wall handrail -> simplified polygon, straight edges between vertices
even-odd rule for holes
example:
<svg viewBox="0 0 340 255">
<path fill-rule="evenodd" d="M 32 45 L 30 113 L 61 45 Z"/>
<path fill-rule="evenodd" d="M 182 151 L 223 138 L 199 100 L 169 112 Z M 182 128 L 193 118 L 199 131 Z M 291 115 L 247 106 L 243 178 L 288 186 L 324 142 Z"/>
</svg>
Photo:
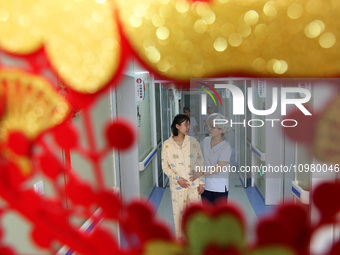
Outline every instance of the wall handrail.
<svg viewBox="0 0 340 255">
<path fill-rule="evenodd" d="M 251 145 L 251 149 L 254 155 L 255 154 L 261 161 L 265 161 L 265 156 L 266 154 L 267 153 L 263 152 L 255 146 L 253 145 Z"/>
<path fill-rule="evenodd" d="M 247 139 L 247 146 L 250 150 L 252 147 L 251 142 Z"/>
<path fill-rule="evenodd" d="M 104 217 L 104 214 L 102 209 L 100 208 L 98 208 L 91 216 L 88 220 L 86 220 L 80 228 L 79 227 L 80 232 L 87 233 L 87 234 L 91 233 L 94 228 L 99 224 Z M 76 253 L 71 249 L 68 246 L 64 245 L 57 251 L 56 255 L 71 255 Z"/>
<path fill-rule="evenodd" d="M 309 204 L 309 191 L 304 190 L 301 186 L 300 187 L 297 181 L 292 181 L 292 191 L 294 195 L 301 203 L 305 204 Z"/>
<path fill-rule="evenodd" d="M 147 155 L 143 161 L 139 162 L 139 170 L 140 172 L 145 170 L 145 169 L 155 156 L 158 150 L 158 146 L 157 146 L 155 147 L 154 147 L 152 151 Z"/>
</svg>

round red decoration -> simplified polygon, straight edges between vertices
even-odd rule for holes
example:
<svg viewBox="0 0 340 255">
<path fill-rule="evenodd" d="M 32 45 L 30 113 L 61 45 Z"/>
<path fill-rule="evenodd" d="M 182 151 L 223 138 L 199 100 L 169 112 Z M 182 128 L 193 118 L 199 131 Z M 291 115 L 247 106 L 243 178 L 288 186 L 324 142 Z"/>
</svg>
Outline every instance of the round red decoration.
<svg viewBox="0 0 340 255">
<path fill-rule="evenodd" d="M 316 189 L 313 195 L 313 198 L 315 205 L 319 210 L 324 221 L 331 221 L 340 210 L 340 201 L 336 199 L 334 199 L 328 194 L 338 194 L 338 193 L 340 189 L 340 183 L 321 183 Z"/>
<path fill-rule="evenodd" d="M 289 235 L 289 230 L 287 233 L 287 230 L 282 222 L 276 219 L 265 219 L 260 222 L 257 228 L 258 245 L 273 245 L 281 243 L 286 243 L 287 239 L 286 236 Z"/>
<path fill-rule="evenodd" d="M 13 131 L 9 133 L 7 142 L 7 146 L 14 152 L 19 155 L 24 156 L 29 154 L 31 146 L 31 144 L 27 137 L 21 132 L 17 131 Z"/>
<path fill-rule="evenodd" d="M 125 150 L 131 147 L 134 143 L 136 139 L 136 137 L 135 124 L 131 123 L 132 122 L 126 119 L 120 118 L 119 119 L 119 120 L 114 121 L 109 124 L 106 129 L 106 138 L 109 145 L 110 146 L 116 149 L 121 150 Z"/>
<path fill-rule="evenodd" d="M 315 130 L 315 126 L 317 118 L 314 113 L 312 116 L 307 116 L 303 114 L 299 109 L 288 114 L 289 115 L 285 118 L 287 121 L 286 125 L 295 125 L 295 122 L 289 122 L 288 123 L 288 119 L 296 120 L 297 122 L 297 126 L 293 127 L 284 127 L 284 130 L 287 135 L 294 141 L 302 143 L 309 145 L 313 143 L 314 139 Z"/>
<path fill-rule="evenodd" d="M 35 227 L 32 232 L 32 234 L 31 232 L 32 238 L 36 244 L 43 248 L 50 248 L 53 240 L 53 238 L 46 233 L 47 232 L 42 229 L 37 227 Z"/>
<path fill-rule="evenodd" d="M 118 219 L 121 207 L 121 203 L 118 195 L 112 193 L 108 191 L 104 191 L 100 193 L 99 193 L 96 200 L 97 200 L 98 205 L 105 211 L 105 216 L 112 219 Z"/>
<path fill-rule="evenodd" d="M 77 147 L 78 145 L 78 136 L 77 131 L 74 126 L 73 126 L 69 124 L 66 124 L 59 127 L 54 130 L 54 138 L 56 142 L 61 148 L 68 149 L 72 149 Z"/>
<path fill-rule="evenodd" d="M 281 207 L 277 210 L 277 217 L 283 225 L 286 230 L 283 232 L 289 233 L 284 240 L 286 240 L 288 245 L 290 245 L 300 251 L 304 251 L 304 250 L 308 249 L 308 238 L 309 238 L 308 234 L 310 230 L 308 219 L 308 214 L 306 210 L 294 204 L 288 204 Z"/>
<path fill-rule="evenodd" d="M 96 247 L 98 248 L 98 252 L 102 252 L 100 254 L 106 255 L 111 254 L 116 254 L 118 253 L 118 249 L 117 244 L 115 240 L 111 234 L 106 229 L 100 228 L 96 228 L 92 234 L 91 232 L 91 238 L 94 243 L 101 244 L 106 244 Z"/>
<path fill-rule="evenodd" d="M 76 177 L 71 177 L 71 179 L 66 185 L 66 192 L 71 200 L 76 204 L 82 205 L 87 207 L 93 204 L 95 199 L 94 200 L 95 196 L 91 187 L 88 183 L 82 183 L 74 178 Z"/>
<path fill-rule="evenodd" d="M 0 254 L 3 255 L 13 255 L 17 254 L 10 248 L 5 246 L 4 247 L 0 247 Z"/>
<path fill-rule="evenodd" d="M 135 201 L 131 203 L 126 207 L 126 217 L 123 227 L 125 232 L 130 234 L 134 233 L 143 244 L 150 240 L 154 239 L 163 240 L 172 240 L 171 234 L 169 230 L 163 223 L 159 221 L 154 218 L 154 208 L 151 207 L 151 204 L 146 204 L 139 201 Z"/>
<path fill-rule="evenodd" d="M 8 162 L 8 166 L 7 171 L 8 181 L 12 187 L 16 188 L 21 186 L 20 185 L 29 177 L 30 177 L 30 174 L 25 175 L 23 172 L 23 170 L 16 164 L 12 162 Z M 2 173 L 6 176 L 6 172 Z"/>
<path fill-rule="evenodd" d="M 40 166 L 42 170 L 45 175 L 52 179 L 56 179 L 61 172 L 63 168 L 63 167 L 59 161 L 52 155 L 48 153 L 45 154 L 40 156 L 39 159 Z"/>
</svg>

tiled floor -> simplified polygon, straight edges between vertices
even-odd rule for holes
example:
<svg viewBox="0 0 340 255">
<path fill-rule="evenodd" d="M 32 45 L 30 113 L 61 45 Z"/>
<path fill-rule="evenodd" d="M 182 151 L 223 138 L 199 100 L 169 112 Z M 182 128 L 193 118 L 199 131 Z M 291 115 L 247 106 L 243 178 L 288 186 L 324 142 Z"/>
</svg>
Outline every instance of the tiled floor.
<svg viewBox="0 0 340 255">
<path fill-rule="evenodd" d="M 229 192 L 229 202 L 234 204 L 239 207 L 242 213 L 247 227 L 247 231 L 248 235 L 247 237 L 249 241 L 252 241 L 254 236 L 255 227 L 258 221 L 258 218 L 263 216 L 267 212 L 273 209 L 273 206 L 265 206 L 264 201 L 257 190 L 252 187 L 244 188 L 239 178 L 236 173 L 230 174 L 229 183 L 230 187 Z M 157 209 L 157 217 L 159 218 L 164 222 L 174 231 L 174 225 L 172 213 L 171 196 L 169 187 L 164 188 L 155 188 L 149 198 L 153 203 Z"/>
<path fill-rule="evenodd" d="M 163 198 L 161 201 L 157 211 L 157 217 L 163 220 L 163 222 L 169 226 L 173 231 L 174 234 L 174 224 L 172 210 L 171 194 L 170 189 L 169 187 L 166 187 L 164 193 Z"/>
<path fill-rule="evenodd" d="M 247 188 L 245 189 L 242 184 L 236 173 L 232 173 L 230 174 L 229 183 L 229 202 L 232 203 L 236 204 L 240 209 L 243 215 L 247 228 L 247 237 L 250 242 L 254 239 L 254 233 L 255 227 L 258 221 L 258 218 L 247 195 L 245 191 Z"/>
</svg>

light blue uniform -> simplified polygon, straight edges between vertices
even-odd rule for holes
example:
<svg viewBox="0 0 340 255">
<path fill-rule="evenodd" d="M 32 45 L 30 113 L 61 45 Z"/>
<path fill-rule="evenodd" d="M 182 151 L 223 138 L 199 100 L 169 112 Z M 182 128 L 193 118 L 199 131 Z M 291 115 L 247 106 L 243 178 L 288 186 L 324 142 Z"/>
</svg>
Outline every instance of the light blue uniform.
<svg viewBox="0 0 340 255">
<path fill-rule="evenodd" d="M 229 143 L 224 140 L 217 144 L 211 149 L 211 137 L 206 137 L 203 141 L 203 148 L 202 146 L 205 167 L 210 167 L 208 166 L 216 167 L 218 161 L 225 161 L 229 163 L 231 157 L 232 149 Z M 221 172 L 210 175 L 206 175 L 205 182 L 205 190 L 215 192 L 224 192 L 229 190 L 229 172 L 228 171 L 224 172 Z M 228 168 L 223 168 L 226 170 Z"/>
</svg>

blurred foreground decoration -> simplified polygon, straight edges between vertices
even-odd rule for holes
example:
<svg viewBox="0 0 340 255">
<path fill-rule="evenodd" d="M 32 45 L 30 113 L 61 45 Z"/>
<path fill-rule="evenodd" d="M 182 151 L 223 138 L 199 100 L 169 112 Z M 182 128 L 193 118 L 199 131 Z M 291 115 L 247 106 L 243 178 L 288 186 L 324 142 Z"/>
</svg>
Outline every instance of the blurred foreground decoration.
<svg viewBox="0 0 340 255">
<path fill-rule="evenodd" d="M 310 116 L 303 115 L 300 111 L 294 111 L 288 114 L 287 118 L 295 119 L 300 124 L 293 128 L 285 128 L 285 133 L 294 141 L 302 143 L 311 148 L 311 151 L 316 158 L 322 162 L 331 164 L 335 164 L 336 169 L 332 169 L 332 172 L 339 173 L 340 157 L 340 150 L 339 146 L 340 140 L 340 99 L 339 95 L 326 105 L 325 109 L 320 112 L 315 112 Z"/>
<path fill-rule="evenodd" d="M 314 191 L 314 202 L 321 215 L 319 222 L 310 226 L 306 212 L 296 205 L 283 205 L 267 219 L 260 221 L 257 228 L 257 238 L 254 244 L 246 244 L 246 231 L 240 211 L 231 205 L 220 205 L 215 208 L 194 205 L 185 212 L 183 227 L 186 233 L 185 240 L 178 242 L 174 240 L 168 228 L 156 218 L 149 203 L 140 201 L 122 204 L 119 197 L 104 185 L 101 162 L 112 149 L 126 150 L 136 142 L 136 130 L 124 119 L 109 121 L 103 132 L 108 143 L 102 148 L 96 149 L 92 125 L 90 103 L 108 85 L 113 83 L 122 71 L 125 63 L 132 53 L 156 74 L 167 78 L 188 82 L 190 78 L 223 75 L 243 75 L 263 77 L 338 77 L 340 68 L 340 29 L 340 3 L 336 0 L 265 1 L 243 0 L 188 1 L 184 0 L 135 1 L 131 0 L 39 1 L 32 0 L 16 1 L 2 0 L 0 4 L 0 47 L 8 53 L 22 57 L 28 64 L 20 70 L 1 70 L 0 114 L 0 195 L 3 200 L 0 211 L 1 221 L 9 211 L 16 211 L 33 225 L 32 240 L 38 245 L 54 254 L 63 244 L 81 254 L 208 254 L 286 255 L 295 254 L 306 255 L 314 233 L 322 226 L 338 222 L 335 215 L 340 211 L 340 204 L 327 200 L 330 191 L 335 194 L 340 191 L 339 184 L 324 184 Z M 104 221 L 119 223 L 126 242 L 127 247 L 119 247 L 117 238 L 100 224 L 90 234 L 82 232 L 74 222 L 75 218 L 85 220 L 91 217 L 97 208 L 101 208 Z M 71 150 L 80 154 L 92 164 L 96 185 L 92 186 L 83 180 L 57 155 L 60 150 Z M 82 112 L 87 139 L 92 142 L 85 149 L 79 145 L 78 131 L 70 121 L 71 108 L 73 104 L 87 106 Z M 35 193 L 29 182 L 38 174 L 45 176 L 52 184 L 54 195 L 42 197 Z M 40 79 L 46 69 L 52 69 L 69 89 L 65 99 L 61 98 L 51 84 Z M 16 254 L 13 248 L 8 247 L 2 239 L 7 233 L 0 229 L 0 254 Z M 338 124 L 330 122 L 328 126 L 314 126 L 321 136 L 327 134 L 327 127 L 337 131 Z M 327 255 L 340 255 L 340 244 L 336 242 Z M 61 176 L 65 176 L 67 189 L 60 181 Z M 71 202 L 67 209 L 64 204 L 67 196 Z M 329 110 L 332 116 L 339 111 Z M 328 136 L 326 140 L 333 140 L 334 136 Z"/>
<path fill-rule="evenodd" d="M 71 89 L 79 92 L 92 94 L 103 88 L 115 75 L 120 63 L 121 53 L 120 38 L 117 25 L 113 16 L 112 3 L 107 1 L 69 1 L 65 0 L 59 1 L 39 1 L 25 0 L 23 1 L 1 1 L 0 6 L 0 45 L 3 50 L 16 55 L 25 55 L 29 56 L 41 50 L 45 53 L 53 69 Z M 41 63 L 37 62 L 36 69 L 40 68 Z M 45 61 L 44 65 L 49 64 Z"/>
<path fill-rule="evenodd" d="M 17 70 L 10 70 L 0 69 L 0 96 L 2 104 L 2 115 L 0 121 L 0 140 L 3 141 L 8 137 L 8 131 L 20 131 L 25 134 L 27 138 L 31 139 L 35 138 L 46 130 L 63 122 L 69 115 L 71 108 L 68 103 L 61 95 L 57 93 L 49 83 L 41 77 L 36 76 L 21 72 Z"/>
<path fill-rule="evenodd" d="M 137 0 L 117 0 L 118 11 L 125 37 L 139 58 L 149 67 L 157 73 L 175 80 L 187 81 L 191 78 L 201 77 L 224 76 L 287 77 L 330 77 L 339 76 L 340 72 L 340 20 L 336 18 L 340 12 L 340 2 L 335 0 L 255 0 L 221 0 L 201 1 L 179 0 L 174 1 L 160 0 L 141 1 Z"/>
<path fill-rule="evenodd" d="M 318 120 L 315 128 L 316 132 L 315 137 L 314 153 L 316 157 L 325 162 L 340 164 L 340 149 L 339 145 L 340 139 L 340 117 L 340 95 L 334 101 L 330 103 Z"/>
<path fill-rule="evenodd" d="M 57 248 L 65 244 L 73 250 L 83 254 L 110 254 L 118 252 L 118 245 L 116 239 L 106 230 L 100 226 L 93 234 L 89 235 L 79 230 L 79 226 L 73 223 L 74 219 L 80 219 L 85 220 L 91 217 L 95 209 L 100 208 L 107 219 L 116 220 L 123 224 L 130 219 L 127 214 L 122 212 L 119 197 L 104 186 L 101 163 L 104 157 L 114 148 L 122 150 L 127 149 L 135 143 L 136 132 L 128 121 L 121 117 L 119 121 L 109 121 L 103 132 L 107 138 L 105 147 L 97 150 L 95 144 L 91 144 L 88 149 L 81 147 L 79 143 L 78 132 L 70 120 L 71 108 L 66 100 L 60 96 L 50 83 L 38 76 L 20 71 L 11 71 L 2 69 L 0 73 L 0 94 L 2 103 L 0 121 L 0 195 L 3 200 L 1 211 L 2 218 L 9 211 L 16 211 L 32 224 L 32 240 L 39 246 L 55 253 Z M 72 169 L 71 165 L 64 164 L 60 156 L 62 151 L 72 150 L 78 153 L 93 164 L 93 174 L 96 179 L 96 185 L 92 186 L 80 179 Z M 51 183 L 53 191 L 51 195 L 41 196 L 35 192 L 30 181 L 38 175 L 45 176 L 47 181 Z M 83 112 L 87 138 L 95 143 L 88 107 Z M 123 210 L 129 210 L 129 206 L 136 206 L 137 202 L 126 206 Z M 66 198 L 70 201 L 65 206 Z M 66 184 L 60 180 L 65 178 Z M 6 234 L 2 229 L 2 237 Z M 149 224 L 153 224 L 152 218 Z M 154 227 L 158 228 L 157 222 Z M 125 139 L 121 140 L 122 135 Z"/>
<path fill-rule="evenodd" d="M 71 120 L 67 106 L 62 113 L 53 110 L 59 121 L 53 122 L 53 115 L 47 119 L 52 120 L 47 127 L 45 122 L 33 121 L 34 124 L 41 124 L 38 134 L 32 135 L 27 130 L 30 126 L 20 130 L 14 125 L 8 125 L 0 145 L 0 195 L 3 200 L 0 210 L 1 220 L 8 212 L 16 211 L 32 224 L 31 238 L 36 245 L 55 254 L 64 244 L 72 251 L 82 254 L 156 254 L 173 255 L 177 254 L 208 255 L 219 254 L 236 255 L 280 255 L 309 254 L 310 245 L 315 234 L 321 228 L 338 222 L 337 215 L 340 210 L 340 203 L 333 203 L 327 194 L 340 192 L 340 183 L 324 183 L 316 189 L 313 195 L 315 205 L 319 210 L 320 220 L 312 224 L 308 219 L 308 212 L 296 205 L 279 206 L 273 214 L 259 221 L 255 242 L 250 244 L 246 242 L 247 230 L 242 213 L 235 205 L 222 203 L 212 207 L 208 205 L 193 205 L 185 211 L 183 220 L 184 240 L 176 241 L 167 226 L 157 218 L 150 203 L 145 201 L 133 201 L 127 204 L 121 202 L 118 194 L 112 192 L 111 188 L 105 187 L 101 162 L 112 149 L 126 150 L 136 143 L 136 131 L 128 121 L 120 117 L 119 120 L 109 120 L 103 130 L 106 143 L 101 149 L 90 143 L 88 147 L 82 147 L 79 142 L 80 138 L 77 130 Z M 60 109 L 59 104 L 68 106 L 47 81 L 42 81 L 40 77 L 17 71 L 13 72 L 4 70 L 0 73 L 2 88 L 8 88 L 3 84 L 12 84 L 14 73 L 16 82 L 12 89 L 2 89 L 1 97 L 4 106 L 1 111 L 1 123 L 5 123 L 9 116 L 14 124 L 26 118 L 28 123 L 43 115 L 44 109 Z M 70 165 L 64 164 L 59 155 L 61 150 L 69 150 L 78 153 L 91 163 L 96 182 L 93 186 L 77 175 Z M 39 196 L 29 183 L 38 174 L 45 176 L 52 185 L 54 191 L 52 195 Z M 86 220 L 92 217 L 99 207 L 101 218 L 96 220 L 98 224 L 92 231 L 82 231 L 74 219 Z M 82 113 L 86 134 L 86 139 L 95 143 L 90 108 L 86 108 Z M 103 222 L 119 224 L 126 245 L 121 247 L 115 234 L 109 231 Z M 14 247 L 9 247 L 1 240 L 0 245 L 1 254 L 17 254 Z M 13 88 L 20 92 L 22 86 L 29 93 L 21 94 L 21 101 L 12 100 Z M 19 109 L 26 109 L 30 114 L 25 115 L 17 114 L 8 115 L 14 105 Z M 336 243 L 326 255 L 339 255 L 340 244 Z M 35 101 L 24 98 L 31 97 L 35 87 L 40 89 Z M 67 184 L 59 182 L 63 175 Z M 1 227 L 2 238 L 7 234 Z M 44 101 L 47 91 L 50 100 Z M 65 207 L 66 197 L 69 203 Z M 30 85 L 27 90 L 27 79 Z"/>
<path fill-rule="evenodd" d="M 224 75 L 266 77 L 335 77 L 340 75 L 340 20 L 336 18 L 340 15 L 340 3 L 336 0 L 256 0 L 220 0 L 202 1 L 180 0 L 150 0 L 146 1 L 132 0 L 90 0 L 82 1 L 54 0 L 38 1 L 29 0 L 17 1 L 4 1 L 0 2 L 0 47 L 10 53 L 29 57 L 40 51 L 48 60 L 44 64 L 50 66 L 74 92 L 90 95 L 103 90 L 107 84 L 112 83 L 123 70 L 125 62 L 132 54 L 155 73 L 168 79 L 189 83 L 190 78 L 220 76 Z M 42 63 L 35 62 L 37 68 Z"/>
<path fill-rule="evenodd" d="M 169 227 L 157 219 L 150 203 L 145 201 L 134 201 L 127 204 L 121 202 L 118 194 L 105 187 L 100 164 L 106 154 L 113 149 L 127 149 L 136 142 L 135 132 L 126 120 L 109 122 L 103 131 L 107 142 L 103 148 L 95 149 L 91 146 L 84 148 L 79 145 L 78 131 L 66 117 L 62 123 L 52 127 L 33 139 L 29 139 L 26 133 L 8 129 L 8 139 L 13 139 L 12 144 L 29 140 L 28 149 L 18 155 L 27 159 L 30 171 L 26 171 L 19 163 L 6 155 L 19 153 L 9 145 L 7 140 L 1 141 L 0 168 L 0 195 L 4 202 L 0 209 L 1 220 L 10 211 L 17 211 L 33 225 L 31 236 L 34 243 L 53 254 L 63 245 L 67 245 L 70 250 L 82 254 L 119 254 L 176 255 L 180 254 L 203 255 L 225 254 L 230 255 L 309 255 L 310 245 L 314 236 L 320 228 L 338 222 L 337 215 L 340 211 L 340 203 L 335 203 L 328 194 L 340 193 L 340 183 L 321 184 L 313 194 L 314 202 L 320 213 L 320 219 L 312 224 L 308 218 L 308 212 L 296 205 L 279 206 L 277 210 L 266 218 L 261 218 L 257 226 L 255 243 L 246 243 L 247 230 L 242 213 L 235 205 L 220 203 L 213 207 L 208 205 L 193 205 L 184 212 L 183 227 L 185 239 L 181 241 L 174 240 Z M 63 163 L 56 153 L 62 149 L 79 153 L 92 163 L 97 185 L 92 186 L 71 170 L 71 166 Z M 37 173 L 46 176 L 55 190 L 55 196 L 39 196 L 28 183 Z M 80 230 L 80 225 L 73 223 L 76 218 L 86 220 L 92 217 L 97 208 L 101 208 L 97 226 L 90 232 Z M 126 245 L 120 247 L 116 236 L 102 225 L 104 221 L 119 224 Z M 17 254 L 14 247 L 9 247 L 0 241 L 0 254 Z M 340 243 L 335 243 L 325 255 L 339 255 Z M 85 125 L 93 125 L 87 108 L 83 111 Z M 86 127 L 87 140 L 93 140 L 92 127 Z M 40 102 L 31 101 L 31 106 L 34 110 Z M 59 180 L 65 174 L 66 187 Z M 17 77 L 26 77 L 25 73 L 16 72 Z M 67 195 L 69 202 L 66 208 L 64 204 Z M 2 238 L 7 234 L 0 228 Z M 32 84 L 36 77 L 30 76 Z M 5 99 L 9 90 L 4 90 Z M 2 116 L 6 117 L 6 107 Z M 120 140 L 123 135 L 126 139 Z"/>
</svg>

